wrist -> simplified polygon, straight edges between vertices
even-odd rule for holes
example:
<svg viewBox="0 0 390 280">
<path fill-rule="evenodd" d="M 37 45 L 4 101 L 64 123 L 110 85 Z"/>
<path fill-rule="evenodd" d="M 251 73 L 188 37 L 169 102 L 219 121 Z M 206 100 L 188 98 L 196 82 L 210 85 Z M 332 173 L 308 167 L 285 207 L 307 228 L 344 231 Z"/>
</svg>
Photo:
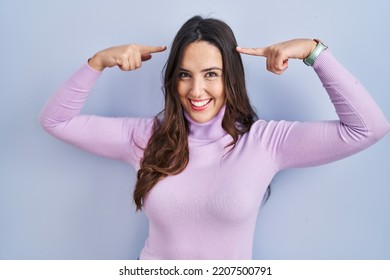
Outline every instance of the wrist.
<svg viewBox="0 0 390 280">
<path fill-rule="evenodd" d="M 315 39 L 311 39 L 310 42 L 310 46 L 309 51 L 306 56 L 305 58 L 306 58 L 314 51 L 318 44 L 318 41 Z"/>
<path fill-rule="evenodd" d="M 316 59 L 321 53 L 327 49 L 327 47 L 324 43 L 317 39 L 314 39 L 313 41 L 315 46 L 310 53 L 303 61 L 307 66 L 313 66 L 314 63 Z"/>
<path fill-rule="evenodd" d="M 102 71 L 106 68 L 105 67 L 103 64 L 102 60 L 101 60 L 99 55 L 97 54 L 94 55 L 94 56 L 89 59 L 88 58 L 88 63 L 90 67 L 97 71 Z"/>
</svg>

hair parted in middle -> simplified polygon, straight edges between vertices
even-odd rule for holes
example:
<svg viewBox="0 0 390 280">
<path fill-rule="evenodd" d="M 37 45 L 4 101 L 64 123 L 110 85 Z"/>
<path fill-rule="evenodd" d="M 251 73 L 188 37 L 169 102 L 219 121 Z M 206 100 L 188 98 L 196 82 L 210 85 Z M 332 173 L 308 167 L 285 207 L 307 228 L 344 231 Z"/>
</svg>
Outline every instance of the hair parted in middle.
<svg viewBox="0 0 390 280">
<path fill-rule="evenodd" d="M 143 201 L 151 189 L 161 180 L 170 175 L 176 175 L 182 172 L 187 166 L 189 159 L 188 137 L 189 131 L 177 89 L 181 61 L 185 50 L 188 45 L 195 42 L 204 41 L 218 48 L 222 55 L 223 65 L 224 88 L 226 97 L 226 108 L 222 123 L 223 129 L 232 136 L 232 141 L 228 146 L 234 147 L 240 136 L 248 131 L 253 123 L 258 119 L 250 103 L 246 90 L 244 69 L 240 54 L 236 51 L 237 43 L 232 30 L 225 22 L 212 18 L 203 18 L 199 16 L 193 16 L 179 30 L 174 39 L 168 59 L 165 66 L 164 87 L 165 109 L 155 117 L 153 133 L 144 151 L 144 155 L 141 161 L 134 193 L 134 199 L 137 210 L 142 210 Z"/>
</svg>

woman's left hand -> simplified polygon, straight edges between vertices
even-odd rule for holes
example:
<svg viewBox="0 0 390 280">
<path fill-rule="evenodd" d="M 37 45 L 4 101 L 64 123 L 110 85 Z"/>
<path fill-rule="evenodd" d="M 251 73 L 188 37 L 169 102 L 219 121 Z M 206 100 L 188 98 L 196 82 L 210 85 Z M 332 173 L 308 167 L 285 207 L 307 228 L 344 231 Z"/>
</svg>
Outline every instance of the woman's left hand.
<svg viewBox="0 0 390 280">
<path fill-rule="evenodd" d="M 274 73 L 279 75 L 283 73 L 288 67 L 288 59 L 303 59 L 309 56 L 309 55 L 315 48 L 318 43 L 311 39 L 294 39 L 276 44 L 267 47 L 259 48 L 247 48 L 237 47 L 236 49 L 239 53 L 243 54 L 266 57 L 267 70 Z"/>
</svg>

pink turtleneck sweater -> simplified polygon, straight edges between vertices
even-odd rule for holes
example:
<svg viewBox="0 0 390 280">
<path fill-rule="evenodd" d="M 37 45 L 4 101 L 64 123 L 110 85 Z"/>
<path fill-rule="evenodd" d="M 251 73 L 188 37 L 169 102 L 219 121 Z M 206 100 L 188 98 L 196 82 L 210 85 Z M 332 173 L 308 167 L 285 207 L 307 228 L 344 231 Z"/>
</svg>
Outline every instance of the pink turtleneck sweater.
<svg viewBox="0 0 390 280">
<path fill-rule="evenodd" d="M 169 177 L 158 183 L 145 199 L 144 210 L 149 220 L 149 235 L 140 256 L 141 259 L 252 259 L 253 236 L 258 212 L 264 193 L 274 175 L 279 171 L 286 168 L 315 166 L 337 160 L 349 156 L 370 146 L 387 133 L 389 129 L 389 124 L 379 108 L 358 81 L 339 64 L 327 50 L 317 58 L 314 68 L 335 107 L 339 120 L 318 122 L 256 121 L 250 131 L 241 137 L 233 150 L 226 154 L 225 146 L 231 142 L 231 137 L 223 129 L 221 124 L 225 108 L 213 119 L 207 123 L 199 124 L 186 117 L 190 124 L 189 144 L 190 156 L 189 163 L 185 170 L 178 175 Z M 146 118 L 114 118 L 80 115 L 80 112 L 89 92 L 100 75 L 86 64 L 59 88 L 44 107 L 40 117 L 41 125 L 52 135 L 81 148 L 100 155 L 126 161 L 138 170 L 143 151 L 136 145 L 145 146 L 151 134 L 153 120 Z"/>
</svg>

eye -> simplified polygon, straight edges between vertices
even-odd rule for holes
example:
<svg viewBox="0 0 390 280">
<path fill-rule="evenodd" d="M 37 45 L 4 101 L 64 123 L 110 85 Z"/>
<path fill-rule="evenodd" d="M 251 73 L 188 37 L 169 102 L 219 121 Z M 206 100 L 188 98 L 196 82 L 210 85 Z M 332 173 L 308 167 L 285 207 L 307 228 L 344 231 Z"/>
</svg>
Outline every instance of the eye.
<svg viewBox="0 0 390 280">
<path fill-rule="evenodd" d="M 182 71 L 178 73 L 180 74 L 177 76 L 181 79 L 187 79 L 191 77 L 191 75 L 187 72 Z"/>
<path fill-rule="evenodd" d="M 210 71 L 211 72 L 207 72 L 206 75 L 207 78 L 211 78 L 218 77 L 218 74 L 216 72 Z"/>
<path fill-rule="evenodd" d="M 218 72 L 212 71 L 210 71 L 206 73 L 205 77 L 209 79 L 211 79 L 216 78 L 221 76 Z"/>
</svg>

